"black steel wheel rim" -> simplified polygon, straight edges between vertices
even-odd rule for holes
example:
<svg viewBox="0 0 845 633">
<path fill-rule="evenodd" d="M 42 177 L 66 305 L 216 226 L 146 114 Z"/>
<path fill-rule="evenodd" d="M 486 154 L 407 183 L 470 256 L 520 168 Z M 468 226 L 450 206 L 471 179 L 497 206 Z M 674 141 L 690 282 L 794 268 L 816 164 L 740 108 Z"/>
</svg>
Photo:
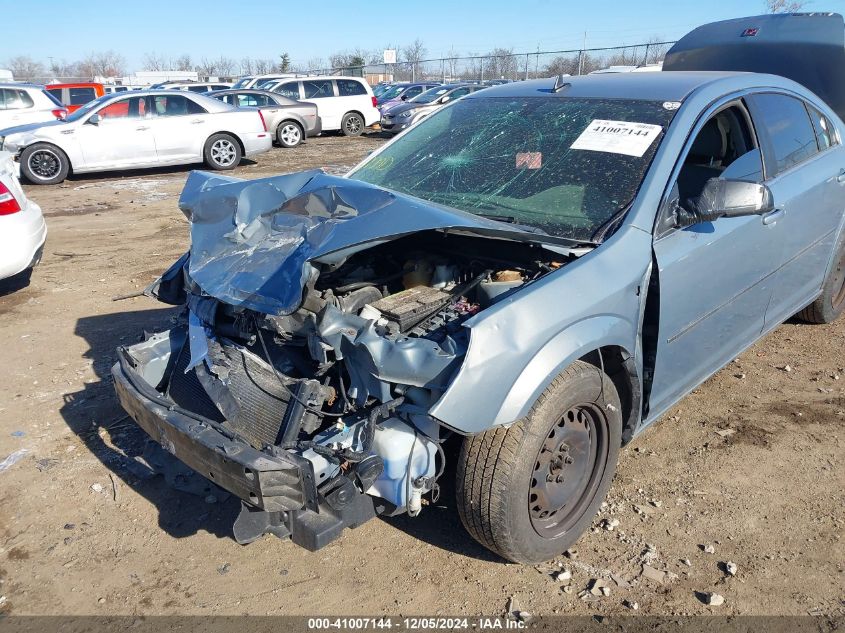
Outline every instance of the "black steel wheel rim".
<svg viewBox="0 0 845 633">
<path fill-rule="evenodd" d="M 571 406 L 552 427 L 538 452 L 531 478 L 528 500 L 530 518 L 533 528 L 541 537 L 551 539 L 564 535 L 577 523 L 594 499 L 606 468 L 609 449 L 609 426 L 605 414 L 596 402 Z"/>
<path fill-rule="evenodd" d="M 55 177 L 61 171 L 61 164 L 59 158 L 55 153 L 48 150 L 38 150 L 31 154 L 28 161 L 28 165 L 31 172 L 40 179 L 49 180 Z"/>
</svg>

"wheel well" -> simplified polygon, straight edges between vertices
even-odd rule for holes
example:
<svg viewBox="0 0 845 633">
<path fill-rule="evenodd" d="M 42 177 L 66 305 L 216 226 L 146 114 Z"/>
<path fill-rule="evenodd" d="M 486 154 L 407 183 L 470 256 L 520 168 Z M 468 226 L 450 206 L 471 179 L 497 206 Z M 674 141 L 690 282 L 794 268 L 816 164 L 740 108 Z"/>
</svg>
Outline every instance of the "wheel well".
<svg viewBox="0 0 845 633">
<path fill-rule="evenodd" d="M 639 421 L 642 398 L 634 358 L 620 346 L 604 346 L 587 354 L 578 359 L 602 370 L 607 374 L 617 391 L 622 407 L 623 430 L 622 435 L 622 444 L 627 444 L 631 439 Z"/>
<path fill-rule="evenodd" d="M 360 112 L 356 110 L 351 110 L 347 112 L 343 115 L 342 119 L 348 115 L 351 114 L 356 114 L 361 117 L 362 120 L 365 124 L 365 119 L 364 115 Z"/>
<path fill-rule="evenodd" d="M 218 131 L 209 136 L 206 142 L 204 147 L 208 145 L 208 143 L 212 137 L 221 134 L 229 135 L 236 140 L 240 148 L 242 156 L 245 154 L 245 147 L 243 142 L 238 135 L 232 132 L 227 131 L 223 130 L 224 131 Z"/>
</svg>

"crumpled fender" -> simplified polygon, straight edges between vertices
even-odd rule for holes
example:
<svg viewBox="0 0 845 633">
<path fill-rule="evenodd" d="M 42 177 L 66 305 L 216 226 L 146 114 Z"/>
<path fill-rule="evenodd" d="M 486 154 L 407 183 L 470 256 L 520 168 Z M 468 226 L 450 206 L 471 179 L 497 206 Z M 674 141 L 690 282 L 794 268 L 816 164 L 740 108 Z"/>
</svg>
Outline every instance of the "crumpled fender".
<svg viewBox="0 0 845 633">
<path fill-rule="evenodd" d="M 464 360 L 445 393 L 431 409 L 430 414 L 448 426 L 462 433 L 478 433 L 493 427 L 513 423 L 525 415 L 542 392 L 566 366 L 588 353 L 605 346 L 618 346 L 633 356 L 638 354 L 644 280 L 651 264 L 651 235 L 634 227 L 625 227 L 598 249 L 517 292 L 510 298 L 469 320 L 465 325 L 470 331 L 470 345 Z"/>
</svg>

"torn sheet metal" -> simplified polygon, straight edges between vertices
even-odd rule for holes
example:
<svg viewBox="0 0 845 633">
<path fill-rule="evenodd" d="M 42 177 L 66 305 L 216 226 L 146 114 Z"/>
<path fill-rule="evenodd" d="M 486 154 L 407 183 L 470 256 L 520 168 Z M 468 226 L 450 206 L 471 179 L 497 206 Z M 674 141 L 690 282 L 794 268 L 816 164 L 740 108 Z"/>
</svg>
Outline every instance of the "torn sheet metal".
<svg viewBox="0 0 845 633">
<path fill-rule="evenodd" d="M 453 228 L 465 229 L 475 232 L 523 238 L 529 235 L 495 221 L 397 194 L 363 182 L 327 175 L 320 171 L 305 172 L 246 181 L 200 172 L 191 172 L 180 199 L 180 207 L 191 222 L 191 246 L 188 270 L 190 278 L 206 293 L 226 303 L 273 315 L 285 315 L 294 312 L 301 305 L 303 289 L 312 273 L 311 261 L 333 252 L 361 244 L 399 237 L 419 231 Z"/>
</svg>

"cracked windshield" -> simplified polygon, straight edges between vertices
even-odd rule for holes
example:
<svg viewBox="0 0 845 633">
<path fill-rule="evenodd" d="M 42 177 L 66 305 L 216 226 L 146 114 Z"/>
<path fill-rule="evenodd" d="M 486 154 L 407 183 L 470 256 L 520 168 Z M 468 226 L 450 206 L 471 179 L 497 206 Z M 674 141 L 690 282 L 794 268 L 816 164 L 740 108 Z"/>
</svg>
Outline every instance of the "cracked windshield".
<svg viewBox="0 0 845 633">
<path fill-rule="evenodd" d="M 534 227 L 550 234 L 583 242 L 597 242 L 619 222 L 636 194 L 674 110 L 666 109 L 660 101 L 562 98 L 486 98 L 480 97 L 463 99 L 420 123 L 352 173 L 351 177 L 409 195 L 499 221 Z"/>
</svg>

